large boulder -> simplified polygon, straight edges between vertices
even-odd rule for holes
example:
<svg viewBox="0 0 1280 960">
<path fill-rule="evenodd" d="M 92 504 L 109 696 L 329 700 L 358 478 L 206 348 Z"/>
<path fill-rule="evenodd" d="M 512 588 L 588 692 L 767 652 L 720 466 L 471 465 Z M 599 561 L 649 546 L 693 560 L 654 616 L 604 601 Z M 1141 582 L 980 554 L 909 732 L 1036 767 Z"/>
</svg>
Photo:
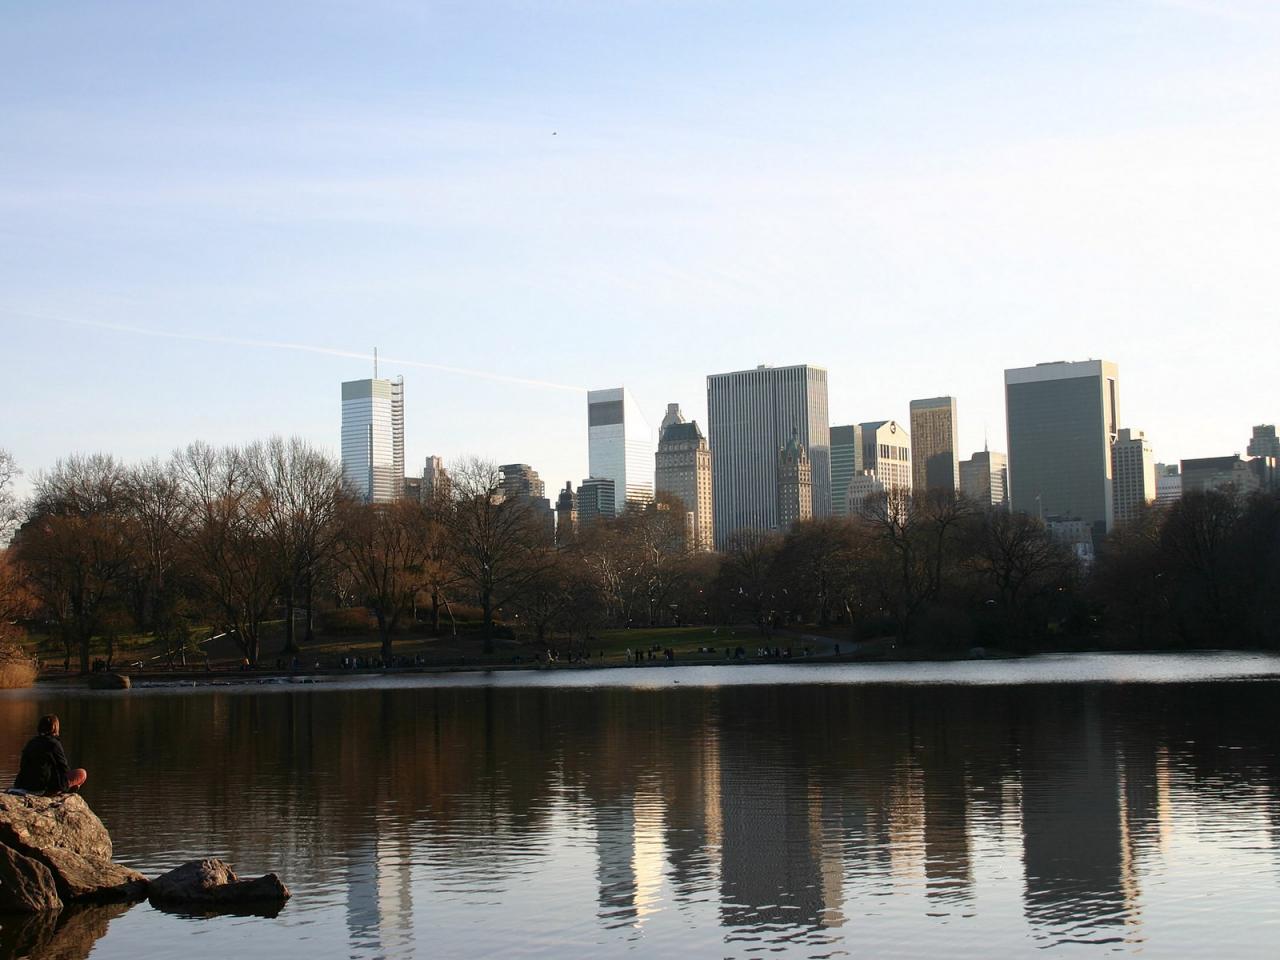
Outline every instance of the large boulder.
<svg viewBox="0 0 1280 960">
<path fill-rule="evenodd" d="M 51 872 L 45 865 L 7 846 L 0 844 L 0 912 L 11 913 L 39 913 L 44 911 L 59 910 L 63 905 Z"/>
<path fill-rule="evenodd" d="M 145 898 L 147 881 L 141 874 L 112 862 L 112 842 L 103 824 L 78 794 L 51 796 L 0 794 L 0 843 L 44 865 L 52 875 L 58 893 L 63 901 L 126 902 Z"/>
<path fill-rule="evenodd" d="M 29 794 L 0 793 L 0 842 L 22 849 L 38 850 L 51 847 L 58 847 L 86 857 L 110 861 L 113 854 L 112 842 L 107 829 L 79 794 L 61 794 L 51 797 Z"/>
<path fill-rule="evenodd" d="M 150 882 L 147 894 L 154 905 L 170 905 L 226 907 L 244 906 L 267 903 L 281 904 L 291 896 L 290 891 L 275 873 L 248 880 L 241 880 L 228 864 L 215 857 L 189 862 Z"/>
</svg>

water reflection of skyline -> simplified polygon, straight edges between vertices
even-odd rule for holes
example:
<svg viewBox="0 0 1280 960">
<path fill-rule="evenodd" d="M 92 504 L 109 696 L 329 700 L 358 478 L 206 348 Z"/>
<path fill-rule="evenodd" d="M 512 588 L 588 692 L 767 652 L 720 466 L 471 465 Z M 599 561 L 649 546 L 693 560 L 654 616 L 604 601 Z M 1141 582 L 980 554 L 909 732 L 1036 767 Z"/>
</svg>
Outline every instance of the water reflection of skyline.
<svg viewBox="0 0 1280 960">
<path fill-rule="evenodd" d="M 135 734 L 175 767 L 157 775 L 120 753 L 120 765 L 147 786 L 143 793 L 107 793 L 97 802 L 125 860 L 158 864 L 190 844 L 139 798 L 159 793 L 190 812 L 211 845 L 249 870 L 281 867 L 302 890 L 340 888 L 344 932 L 351 956 L 409 956 L 424 947 L 421 916 L 494 911 L 490 937 L 568 908 L 572 915 L 546 933 L 584 946 L 714 935 L 732 953 L 766 944 L 852 952 L 884 923 L 981 923 L 1004 913 L 1010 942 L 1142 945 L 1151 934 L 1147 912 L 1169 910 L 1147 885 L 1172 847 L 1219 821 L 1266 863 L 1275 889 L 1278 764 L 1271 733 L 1277 717 L 1273 683 L 1158 687 L 1077 685 L 1007 688 L 921 687 L 798 687 L 667 690 L 388 690 L 148 698 L 118 709 L 111 700 L 73 697 L 60 704 L 75 754 L 108 758 Z M 31 701 L 0 701 L 8 752 L 36 712 Z M 184 753 L 178 741 L 194 728 L 217 732 L 205 751 Z M 1017 909 L 984 910 L 1001 890 Z"/>
</svg>

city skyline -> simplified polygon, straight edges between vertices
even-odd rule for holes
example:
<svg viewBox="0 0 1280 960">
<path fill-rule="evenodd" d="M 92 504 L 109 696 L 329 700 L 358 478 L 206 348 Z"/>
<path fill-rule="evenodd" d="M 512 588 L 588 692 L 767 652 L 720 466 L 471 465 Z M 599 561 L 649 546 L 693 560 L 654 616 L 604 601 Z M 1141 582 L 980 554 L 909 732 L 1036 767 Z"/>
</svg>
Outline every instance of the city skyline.
<svg viewBox="0 0 1280 960">
<path fill-rule="evenodd" d="M 833 423 L 885 417 L 907 424 L 909 399 L 952 394 L 963 405 L 958 450 L 965 457 L 1002 433 L 1000 370 L 1045 360 L 1107 355 L 1126 370 L 1126 419 L 1145 430 L 1162 462 L 1244 451 L 1250 423 L 1273 420 L 1268 351 L 1239 348 L 1267 340 L 1280 290 L 1267 253 L 1276 247 L 1280 191 L 1269 162 L 1278 143 L 1280 11 L 1270 5 L 1137 3 L 1114 9 L 900 4 L 891 9 L 753 6 L 727 18 L 714 4 L 458 8 L 420 12 L 376 1 L 360 10 L 220 5 L 183 18 L 126 8 L 22 6 L 7 19 L 0 98 L 7 120 L 0 160 L 0 321 L 6 337 L 6 446 L 30 473 L 73 451 L 109 450 L 130 461 L 165 453 L 194 439 L 233 444 L 272 432 L 301 435 L 337 453 L 324 396 L 333 382 L 366 376 L 363 358 L 380 346 L 385 376 L 406 376 L 407 463 L 435 454 L 533 463 L 549 481 L 586 476 L 586 450 L 577 433 L 578 387 L 626 383 L 654 423 L 672 400 L 703 424 L 702 377 L 770 362 L 827 366 Z M 1190 401 L 1182 384 L 1194 376 L 1237 388 Z M 276 35 L 290 40 L 267 58 L 256 47 Z"/>
</svg>

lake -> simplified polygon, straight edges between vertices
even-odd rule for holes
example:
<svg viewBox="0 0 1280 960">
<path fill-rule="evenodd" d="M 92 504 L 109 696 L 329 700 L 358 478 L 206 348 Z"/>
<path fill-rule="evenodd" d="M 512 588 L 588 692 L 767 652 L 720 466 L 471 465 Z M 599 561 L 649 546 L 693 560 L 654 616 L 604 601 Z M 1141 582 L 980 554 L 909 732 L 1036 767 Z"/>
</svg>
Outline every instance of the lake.
<svg viewBox="0 0 1280 960">
<path fill-rule="evenodd" d="M 112 831 L 118 860 L 153 876 L 193 857 L 219 855 L 245 874 L 278 871 L 295 893 L 277 918 L 162 914 L 147 905 L 69 910 L 55 924 L 0 918 L 0 959 L 19 955 L 35 937 L 61 956 L 94 958 L 272 956 L 376 958 L 481 956 L 954 957 L 1111 955 L 1273 957 L 1280 916 L 1280 659 L 1256 654 L 1063 657 L 947 664 L 677 667 L 352 678 L 340 681 L 92 692 L 65 684 L 0 694 L 0 777 L 11 783 L 19 753 L 41 712 L 59 713 L 71 762 L 91 771 L 84 796 Z"/>
</svg>

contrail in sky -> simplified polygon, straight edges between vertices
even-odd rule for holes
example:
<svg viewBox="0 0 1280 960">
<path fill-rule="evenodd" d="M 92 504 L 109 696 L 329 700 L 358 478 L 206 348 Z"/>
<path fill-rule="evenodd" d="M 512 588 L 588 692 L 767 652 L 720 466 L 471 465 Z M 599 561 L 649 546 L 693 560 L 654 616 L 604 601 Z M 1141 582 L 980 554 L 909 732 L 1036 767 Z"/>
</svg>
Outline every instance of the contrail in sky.
<svg viewBox="0 0 1280 960">
<path fill-rule="evenodd" d="M 68 319 L 61 321 L 73 325 L 136 335 L 185 341 L 259 348 L 271 348 L 355 359 L 372 362 L 373 355 L 349 350 L 281 341 L 174 332 L 94 320 Z M 436 371 L 499 382 L 581 393 L 586 392 L 585 387 L 562 384 L 548 381 L 414 360 L 384 356 L 380 354 L 377 360 L 390 364 Z M 14 314 L 47 321 L 55 318 L 15 313 Z"/>
</svg>

